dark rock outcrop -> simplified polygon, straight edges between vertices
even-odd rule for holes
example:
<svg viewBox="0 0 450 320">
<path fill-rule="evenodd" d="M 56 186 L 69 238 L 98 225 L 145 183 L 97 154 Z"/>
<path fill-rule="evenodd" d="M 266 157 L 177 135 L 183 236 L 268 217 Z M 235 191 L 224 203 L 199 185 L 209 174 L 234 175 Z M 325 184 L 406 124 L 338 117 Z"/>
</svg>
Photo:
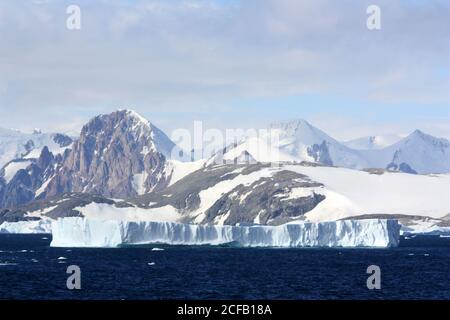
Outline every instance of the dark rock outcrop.
<svg viewBox="0 0 450 320">
<path fill-rule="evenodd" d="M 328 148 L 327 142 L 323 141 L 319 146 L 319 144 L 315 144 L 307 148 L 308 155 L 312 157 L 314 161 L 323 165 L 329 166 L 333 166 L 333 162 L 330 155 Z"/>
<path fill-rule="evenodd" d="M 0 207 L 5 208 L 11 208 L 31 201 L 40 196 L 40 195 L 35 192 L 42 186 L 44 182 L 52 177 L 55 173 L 61 160 L 61 156 L 56 157 L 51 153 L 47 147 L 44 147 L 38 159 L 28 160 L 16 160 L 12 162 L 19 162 L 32 161 L 25 169 L 21 169 L 17 171 L 9 182 L 7 184 L 3 179 L 3 187 L 0 187 L 4 191 L 0 193 Z"/>
</svg>

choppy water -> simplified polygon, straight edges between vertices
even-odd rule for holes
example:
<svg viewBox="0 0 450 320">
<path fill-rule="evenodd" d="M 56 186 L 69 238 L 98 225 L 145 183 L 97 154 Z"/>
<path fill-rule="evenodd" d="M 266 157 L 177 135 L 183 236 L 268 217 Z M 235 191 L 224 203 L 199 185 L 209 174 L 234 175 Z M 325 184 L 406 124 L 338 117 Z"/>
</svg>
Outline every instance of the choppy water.
<svg viewBox="0 0 450 320">
<path fill-rule="evenodd" d="M 154 246 L 110 249 L 79 249 L 49 248 L 50 235 L 0 235 L 0 299 L 450 299 L 450 239 L 414 239 L 402 242 L 402 247 L 393 249 L 260 249 L 217 247 Z M 378 265 L 381 269 L 381 290 L 368 290 L 366 286 L 367 277 L 366 270 L 369 265 Z M 66 287 L 68 265 L 78 265 L 81 269 L 81 290 L 70 291 Z M 155 247 L 165 249 L 156 251 Z"/>
</svg>

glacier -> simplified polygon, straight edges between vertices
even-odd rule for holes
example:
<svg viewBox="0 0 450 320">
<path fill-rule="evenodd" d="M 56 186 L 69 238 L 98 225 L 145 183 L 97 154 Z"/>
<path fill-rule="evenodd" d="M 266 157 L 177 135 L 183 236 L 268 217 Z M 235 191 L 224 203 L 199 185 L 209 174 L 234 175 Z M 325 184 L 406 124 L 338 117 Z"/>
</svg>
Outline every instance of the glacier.
<svg viewBox="0 0 450 320">
<path fill-rule="evenodd" d="M 62 218 L 52 221 L 52 231 L 53 237 L 51 247 L 116 247 L 124 245 L 133 245 L 159 243 L 177 245 L 217 245 L 233 243 L 238 246 L 247 247 L 394 247 L 399 244 L 400 225 L 397 220 L 385 219 L 347 220 L 314 223 L 308 222 L 303 222 L 273 226 L 254 225 L 250 226 L 204 225 L 187 224 L 172 222 L 138 221 L 103 220 L 78 217 Z"/>
</svg>

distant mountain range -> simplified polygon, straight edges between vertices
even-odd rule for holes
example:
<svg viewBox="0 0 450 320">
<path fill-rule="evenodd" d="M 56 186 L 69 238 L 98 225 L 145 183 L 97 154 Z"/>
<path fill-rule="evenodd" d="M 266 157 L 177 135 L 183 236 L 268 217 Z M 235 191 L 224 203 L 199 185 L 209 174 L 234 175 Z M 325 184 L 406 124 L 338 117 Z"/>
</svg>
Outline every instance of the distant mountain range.
<svg viewBox="0 0 450 320">
<path fill-rule="evenodd" d="M 165 133 L 132 110 L 120 110 L 112 113 L 95 117 L 83 126 L 79 137 L 74 139 L 62 134 L 45 134 L 38 132 L 29 135 L 9 130 L 0 130 L 0 147 L 4 164 L 0 171 L 0 213 L 0 222 L 39 219 L 44 216 L 53 218 L 67 216 L 124 214 L 128 217 L 139 219 L 143 217 L 200 223 L 226 224 L 249 223 L 274 224 L 286 223 L 294 219 L 326 220 L 361 214 L 412 214 L 427 215 L 426 208 L 408 198 L 408 187 L 415 190 L 411 197 L 418 197 L 422 187 L 428 188 L 424 202 L 434 217 L 450 213 L 450 209 L 440 204 L 432 204 L 448 185 L 448 179 L 438 180 L 425 174 L 450 173 L 450 144 L 448 140 L 431 136 L 417 130 L 405 137 L 393 136 L 387 138 L 373 137 L 341 142 L 303 120 L 271 124 L 269 128 L 277 133 L 278 139 L 272 144 L 263 136 L 247 137 L 208 158 L 192 162 L 182 162 L 171 157 L 174 151 L 181 152 Z M 388 197 L 397 191 L 403 205 L 397 205 L 398 200 Z M 271 167 L 273 161 L 282 161 L 282 166 Z M 382 194 L 385 189 L 385 197 L 369 195 L 374 192 Z M 411 178 L 415 173 L 421 174 L 417 179 Z M 380 206 L 375 201 L 384 202 Z"/>
<path fill-rule="evenodd" d="M 410 173 L 418 173 L 425 174 L 450 172 L 450 141 L 428 135 L 418 130 L 403 138 L 391 138 L 391 141 L 399 140 L 395 143 L 381 148 L 381 144 L 389 144 L 380 137 L 364 138 L 344 143 L 338 141 L 331 137 L 321 130 L 313 126 L 304 120 L 295 120 L 290 122 L 272 124 L 270 128 L 278 133 L 278 139 L 274 143 L 268 138 L 262 136 L 245 138 L 238 144 L 228 147 L 223 154 L 217 155 L 209 159 L 209 163 L 224 161 L 231 161 L 245 155 L 249 158 L 262 162 L 288 161 L 293 162 L 299 162 L 303 161 L 314 162 L 326 165 L 357 169 L 379 168 Z M 358 148 L 351 148 L 352 145 L 358 145 Z"/>
</svg>

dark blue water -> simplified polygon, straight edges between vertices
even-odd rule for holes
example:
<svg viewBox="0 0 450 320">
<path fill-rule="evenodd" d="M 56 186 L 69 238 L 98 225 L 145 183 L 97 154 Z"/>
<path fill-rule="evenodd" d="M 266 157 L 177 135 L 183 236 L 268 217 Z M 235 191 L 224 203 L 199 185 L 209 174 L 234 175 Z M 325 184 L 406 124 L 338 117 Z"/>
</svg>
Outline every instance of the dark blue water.
<svg viewBox="0 0 450 320">
<path fill-rule="evenodd" d="M 415 239 L 412 247 L 406 242 L 401 243 L 403 247 L 392 249 L 260 249 L 213 247 L 190 247 L 158 246 L 165 251 L 151 251 L 154 246 L 110 249 L 69 249 L 49 247 L 50 236 L 36 235 L 0 235 L 0 299 L 450 299 L 450 250 L 448 239 L 422 241 Z M 66 289 L 67 265 L 80 265 L 82 289 L 77 292 Z M 374 264 L 381 267 L 381 290 L 368 290 L 366 286 L 366 268 Z M 447 241 L 447 247 L 439 247 L 443 241 Z M 67 260 L 57 260 L 64 256 Z"/>
</svg>

